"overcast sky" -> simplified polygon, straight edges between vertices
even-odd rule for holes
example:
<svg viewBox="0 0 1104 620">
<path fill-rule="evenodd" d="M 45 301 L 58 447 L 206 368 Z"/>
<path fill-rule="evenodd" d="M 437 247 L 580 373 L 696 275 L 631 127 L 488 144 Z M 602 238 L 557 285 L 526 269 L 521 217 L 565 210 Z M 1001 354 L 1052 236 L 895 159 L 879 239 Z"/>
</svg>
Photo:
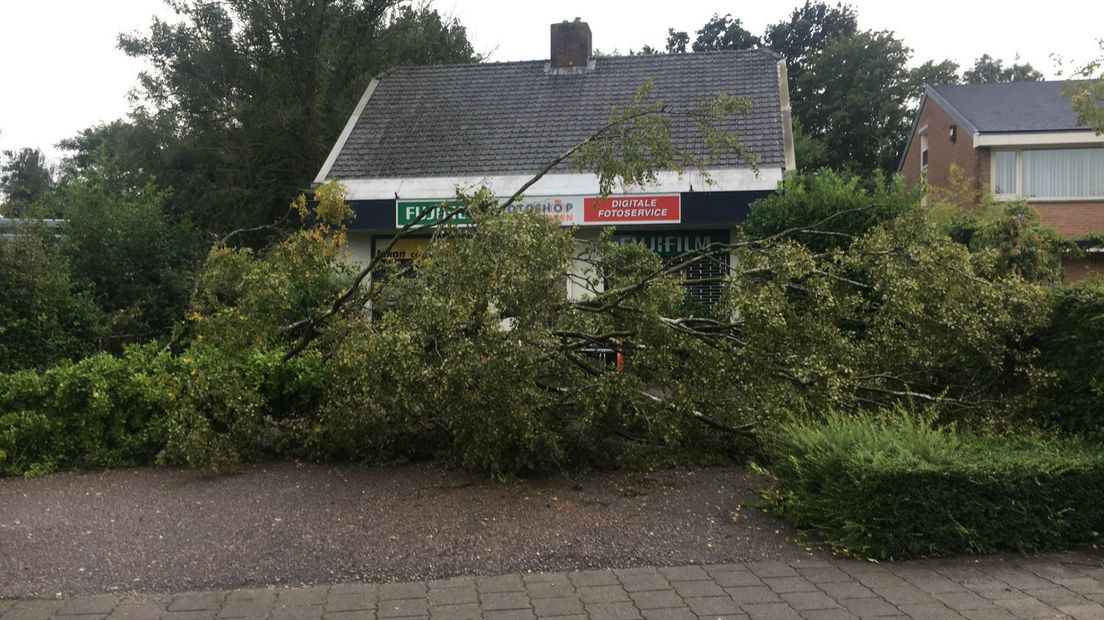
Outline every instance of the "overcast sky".
<svg viewBox="0 0 1104 620">
<path fill-rule="evenodd" d="M 55 143 L 91 125 L 125 116 L 129 106 L 127 96 L 142 65 L 115 49 L 117 33 L 145 29 L 154 14 L 173 17 L 160 0 L 0 0 L 0 149 L 38 146 L 57 158 Z M 1060 71 L 1051 56 L 1057 54 L 1076 65 L 1098 54 L 1097 39 L 1104 36 L 1104 5 L 1097 0 L 1000 1 L 932 0 L 923 3 L 879 0 L 853 0 L 863 29 L 894 30 L 914 51 L 914 65 L 928 59 L 950 58 L 966 66 L 984 52 L 1008 60 L 1018 55 L 1053 79 Z M 549 23 L 579 17 L 591 24 L 595 47 L 607 52 L 638 49 L 646 43 L 662 49 L 669 26 L 692 33 L 715 13 L 730 13 L 757 35 L 769 24 L 786 17 L 799 0 L 745 2 L 714 0 L 676 0 L 672 2 L 636 0 L 437 0 L 434 6 L 464 23 L 477 49 L 494 61 L 548 58 Z"/>
</svg>

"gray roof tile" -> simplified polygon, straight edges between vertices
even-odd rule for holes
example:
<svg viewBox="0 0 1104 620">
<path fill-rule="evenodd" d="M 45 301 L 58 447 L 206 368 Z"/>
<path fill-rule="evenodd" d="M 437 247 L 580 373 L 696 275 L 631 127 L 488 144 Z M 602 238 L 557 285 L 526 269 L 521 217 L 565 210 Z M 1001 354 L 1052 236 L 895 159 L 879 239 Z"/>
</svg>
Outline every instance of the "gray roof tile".
<svg viewBox="0 0 1104 620">
<path fill-rule="evenodd" d="M 783 167 L 785 159 L 777 70 L 779 57 L 766 49 L 688 54 L 596 58 L 594 71 L 581 75 L 557 75 L 545 73 L 546 61 L 536 61 L 396 68 L 384 74 L 329 173 L 337 178 L 377 178 L 511 174 L 531 174 L 605 124 L 613 112 L 625 109 L 635 91 L 650 78 L 654 81 L 653 97 L 666 103 L 673 112 L 686 111 L 722 92 L 752 99 L 753 109 L 747 116 L 735 115 L 720 127 L 735 132 L 765 167 Z M 674 113 L 670 126 L 676 146 L 698 155 L 704 151 L 703 140 L 692 119 Z M 734 156 L 727 155 L 715 163 L 715 167 L 744 167 Z"/>
<path fill-rule="evenodd" d="M 1066 81 L 1022 82 L 933 86 L 928 87 L 946 101 L 982 133 L 1083 130 L 1089 128 L 1078 124 L 1076 115 L 1073 111 L 1071 101 L 1062 94 Z"/>
</svg>

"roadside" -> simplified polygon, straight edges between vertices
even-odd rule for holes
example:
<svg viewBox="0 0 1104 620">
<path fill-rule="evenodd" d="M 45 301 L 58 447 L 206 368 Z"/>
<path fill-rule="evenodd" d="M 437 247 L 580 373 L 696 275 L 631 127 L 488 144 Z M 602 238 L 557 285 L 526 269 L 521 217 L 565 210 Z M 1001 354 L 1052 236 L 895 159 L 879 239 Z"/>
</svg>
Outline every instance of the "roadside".
<svg viewBox="0 0 1104 620">
<path fill-rule="evenodd" d="M 756 500 L 761 480 L 739 468 L 591 474 L 569 480 L 563 476 L 506 484 L 426 465 L 378 468 L 275 463 L 244 467 L 240 472 L 220 475 L 173 469 L 146 469 L 58 474 L 36 479 L 0 479 L 0 598 L 65 596 L 109 592 L 174 592 L 276 585 L 330 584 L 357 581 L 411 581 L 458 576 L 618 567 L 665 566 L 824 557 L 791 542 L 792 534 L 782 520 L 746 506 Z"/>
</svg>

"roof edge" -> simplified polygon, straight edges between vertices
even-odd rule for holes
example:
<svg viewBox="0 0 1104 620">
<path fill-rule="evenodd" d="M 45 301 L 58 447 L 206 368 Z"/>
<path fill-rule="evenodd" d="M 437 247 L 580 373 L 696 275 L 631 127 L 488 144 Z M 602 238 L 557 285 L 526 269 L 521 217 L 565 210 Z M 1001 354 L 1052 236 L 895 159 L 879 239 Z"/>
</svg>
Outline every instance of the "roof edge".
<svg viewBox="0 0 1104 620">
<path fill-rule="evenodd" d="M 925 94 L 930 94 L 931 98 L 942 108 L 964 127 L 973 135 L 979 134 L 979 130 L 963 113 L 956 108 L 932 86 L 925 86 Z"/>
<path fill-rule="evenodd" d="M 708 50 L 695 52 L 644 54 L 624 54 L 596 56 L 591 59 L 593 60 L 640 58 L 704 56 L 739 54 L 760 54 L 775 60 L 783 59 L 780 53 L 766 47 L 758 47 L 754 48 L 740 49 Z M 490 61 L 463 63 L 435 64 L 408 64 L 391 67 L 387 72 L 393 72 L 411 69 L 436 69 L 456 67 L 475 67 L 532 64 L 546 63 L 550 61 L 547 57 L 538 59 Z"/>
<path fill-rule="evenodd" d="M 897 170 L 898 173 L 903 172 L 903 167 L 914 137 L 918 129 L 918 125 L 923 108 L 927 101 L 927 87 L 925 87 L 925 93 L 922 94 L 915 112 L 913 116 L 913 120 L 910 126 L 910 131 L 899 159 Z"/>
<path fill-rule="evenodd" d="M 368 102 L 380 81 L 382 75 L 372 79 L 353 111 L 350 117 L 327 157 L 314 181 L 314 185 L 321 184 L 325 182 L 333 166 L 350 137 Z"/>
</svg>

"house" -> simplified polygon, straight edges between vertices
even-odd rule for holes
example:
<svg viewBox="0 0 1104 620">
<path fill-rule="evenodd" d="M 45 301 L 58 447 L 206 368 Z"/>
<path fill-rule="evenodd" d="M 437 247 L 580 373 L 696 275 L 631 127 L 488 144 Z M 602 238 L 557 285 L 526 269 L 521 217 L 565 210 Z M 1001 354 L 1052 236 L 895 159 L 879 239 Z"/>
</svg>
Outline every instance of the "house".
<svg viewBox="0 0 1104 620">
<path fill-rule="evenodd" d="M 1104 233 L 1104 137 L 1079 124 L 1069 99 L 1063 95 L 1064 81 L 928 86 L 922 97 L 899 168 L 906 181 L 914 184 L 924 178 L 934 187 L 948 187 L 952 165 L 959 167 L 978 190 L 989 191 L 996 200 L 1025 200 L 1039 212 L 1042 220 L 1073 240 L 1083 240 L 1095 233 Z M 1087 258 L 1067 263 L 1067 279 L 1078 279 L 1088 271 L 1104 273 L 1104 255 L 1090 252 Z"/>
<path fill-rule="evenodd" d="M 626 109 L 639 87 L 652 80 L 654 97 L 672 109 L 671 130 L 676 147 L 702 155 L 706 146 L 693 118 L 685 114 L 721 92 L 752 100 L 751 112 L 728 119 L 719 128 L 733 132 L 758 159 L 756 168 L 730 154 L 721 157 L 708 168 L 711 185 L 696 172 L 660 171 L 654 187 L 619 187 L 612 196 L 600 196 L 597 177 L 560 164 L 525 192 L 524 207 L 541 211 L 576 229 L 580 238 L 594 237 L 602 227 L 614 227 L 620 241 L 639 241 L 668 257 L 712 243 L 728 242 L 749 211 L 749 204 L 775 190 L 785 171 L 795 167 L 785 63 L 777 54 L 763 49 L 673 55 L 593 56 L 590 27 L 579 19 L 551 25 L 550 60 L 435 66 L 395 67 L 371 82 L 318 174 L 316 184 L 337 178 L 347 187 L 349 203 L 356 214 L 349 233 L 349 254 L 363 263 L 401 227 L 455 196 L 456 189 L 486 186 L 498 196 L 509 197 L 543 167 L 608 123 L 612 113 Z M 397 259 L 410 259 L 428 242 L 427 236 L 403 239 L 393 250 Z M 703 285 L 690 293 L 699 302 L 708 303 L 718 294 L 717 285 Z"/>
</svg>

